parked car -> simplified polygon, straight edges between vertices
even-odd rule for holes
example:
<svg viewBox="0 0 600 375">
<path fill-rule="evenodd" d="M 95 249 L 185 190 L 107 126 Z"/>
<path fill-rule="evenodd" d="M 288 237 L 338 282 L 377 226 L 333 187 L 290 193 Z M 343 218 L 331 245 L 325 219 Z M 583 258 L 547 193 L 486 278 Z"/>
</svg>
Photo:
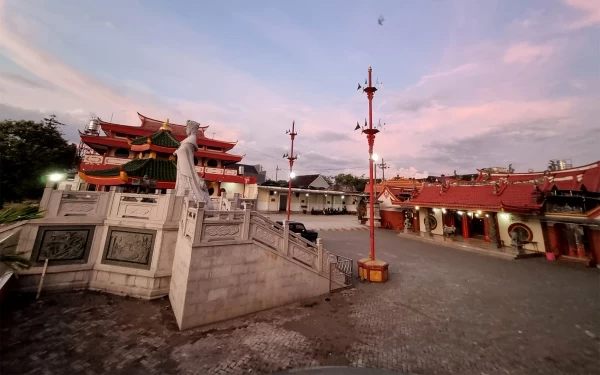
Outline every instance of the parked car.
<svg viewBox="0 0 600 375">
<path fill-rule="evenodd" d="M 290 231 L 300 234 L 304 238 L 309 241 L 316 243 L 318 236 L 318 232 L 313 230 L 309 230 L 305 227 L 303 223 L 295 221 L 289 221 L 288 224 Z M 283 221 L 276 221 L 276 223 L 283 226 Z"/>
</svg>

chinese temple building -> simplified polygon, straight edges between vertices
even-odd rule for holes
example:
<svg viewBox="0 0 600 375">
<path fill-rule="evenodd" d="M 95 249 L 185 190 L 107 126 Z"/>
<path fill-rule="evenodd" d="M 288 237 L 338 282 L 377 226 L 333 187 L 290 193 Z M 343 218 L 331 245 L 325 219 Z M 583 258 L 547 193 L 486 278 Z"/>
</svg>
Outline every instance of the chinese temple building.
<svg viewBox="0 0 600 375">
<path fill-rule="evenodd" d="M 105 190 L 110 186 L 121 186 L 127 189 L 143 188 L 162 189 L 174 189 L 176 177 L 176 162 L 173 153 L 179 146 L 180 142 L 186 138 L 186 127 L 182 125 L 170 124 L 168 119 L 164 122 L 146 117 L 138 113 L 142 126 L 131 126 L 111 123 L 96 119 L 91 122 L 84 133 L 80 133 L 84 151 L 79 169 L 79 177 L 86 183 L 85 190 Z M 244 156 L 227 153 L 238 143 L 206 138 L 205 133 L 208 125 L 198 129 L 197 145 L 198 149 L 194 154 L 195 170 L 205 179 L 212 196 L 219 196 L 224 190 L 232 196 L 237 193 L 244 197 L 256 197 L 256 178 L 240 175 L 238 168 L 226 168 L 241 161 Z M 100 128 L 106 135 L 100 135 Z"/>
<path fill-rule="evenodd" d="M 499 247 L 512 246 L 531 252 L 546 252 L 549 259 L 561 258 L 591 265 L 600 263 L 600 161 L 583 166 L 556 171 L 517 173 L 495 173 L 481 169 L 475 181 L 464 181 L 448 178 L 438 183 L 424 183 L 420 189 L 415 190 L 408 196 L 399 194 L 393 187 L 385 186 L 378 196 L 383 227 L 400 230 L 408 230 L 431 236 L 460 236 L 464 240 L 479 240 L 494 243 Z"/>
</svg>

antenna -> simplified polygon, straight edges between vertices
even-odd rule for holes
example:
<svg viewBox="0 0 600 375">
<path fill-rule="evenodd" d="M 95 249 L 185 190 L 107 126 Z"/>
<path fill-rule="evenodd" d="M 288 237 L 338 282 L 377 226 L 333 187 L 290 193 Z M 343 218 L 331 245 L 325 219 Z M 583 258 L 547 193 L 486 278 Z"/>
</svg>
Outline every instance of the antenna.
<svg viewBox="0 0 600 375">
<path fill-rule="evenodd" d="M 277 164 L 276 168 L 275 181 L 278 181 L 278 171 L 281 170 L 278 166 Z"/>
</svg>

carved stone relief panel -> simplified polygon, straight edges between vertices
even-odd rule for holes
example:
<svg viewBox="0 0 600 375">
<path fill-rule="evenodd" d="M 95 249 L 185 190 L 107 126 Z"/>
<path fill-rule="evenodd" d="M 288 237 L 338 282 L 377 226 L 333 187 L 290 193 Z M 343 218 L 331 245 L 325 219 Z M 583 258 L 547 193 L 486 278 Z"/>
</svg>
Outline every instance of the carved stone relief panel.
<svg viewBox="0 0 600 375">
<path fill-rule="evenodd" d="M 110 227 L 108 231 L 105 247 L 101 263 L 126 267 L 149 269 L 151 265 L 156 231 L 152 230 L 138 229 L 115 227 Z"/>
<path fill-rule="evenodd" d="M 315 255 L 310 253 L 299 247 L 294 245 L 293 248 L 293 258 L 313 268 L 316 268 L 315 263 L 316 257 Z"/>
<path fill-rule="evenodd" d="M 236 224 L 237 225 L 205 225 L 204 235 L 212 237 L 229 237 L 237 235 L 240 231 L 240 227 Z"/>
<path fill-rule="evenodd" d="M 60 206 L 59 213 L 69 215 L 69 214 L 74 215 L 84 215 L 94 210 L 96 204 L 92 203 L 84 203 L 66 202 L 62 202 Z"/>
<path fill-rule="evenodd" d="M 149 216 L 151 209 L 151 207 L 145 206 L 131 205 L 127 205 L 126 207 L 125 205 L 124 215 L 133 216 L 138 216 L 145 217 Z"/>
<path fill-rule="evenodd" d="M 271 247 L 276 249 L 277 239 L 276 235 L 270 232 L 259 226 L 254 227 L 256 228 L 253 238 Z"/>
<path fill-rule="evenodd" d="M 32 262 L 37 265 L 42 265 L 47 258 L 49 261 L 49 265 L 74 264 L 86 263 L 87 261 L 93 238 L 95 226 L 41 226 L 39 228 L 31 258 Z"/>
</svg>

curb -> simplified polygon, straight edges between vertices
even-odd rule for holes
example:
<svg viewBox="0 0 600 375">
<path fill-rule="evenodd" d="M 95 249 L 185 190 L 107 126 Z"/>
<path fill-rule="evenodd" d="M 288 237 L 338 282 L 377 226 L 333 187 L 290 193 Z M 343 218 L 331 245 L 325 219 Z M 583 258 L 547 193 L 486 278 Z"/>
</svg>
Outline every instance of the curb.
<svg viewBox="0 0 600 375">
<path fill-rule="evenodd" d="M 458 244 L 456 243 L 450 243 L 443 241 L 439 241 L 418 236 L 407 234 L 402 233 L 398 233 L 398 237 L 424 242 L 435 244 L 442 246 L 456 249 L 466 251 L 479 253 L 485 255 L 493 256 L 509 260 L 517 260 L 517 254 L 505 253 L 497 251 L 489 250 L 484 249 L 472 246 Z"/>
<path fill-rule="evenodd" d="M 346 227 L 342 228 L 314 228 L 314 230 L 319 231 L 362 231 L 367 230 L 370 228 L 366 227 L 367 228 L 361 227 Z"/>
</svg>

